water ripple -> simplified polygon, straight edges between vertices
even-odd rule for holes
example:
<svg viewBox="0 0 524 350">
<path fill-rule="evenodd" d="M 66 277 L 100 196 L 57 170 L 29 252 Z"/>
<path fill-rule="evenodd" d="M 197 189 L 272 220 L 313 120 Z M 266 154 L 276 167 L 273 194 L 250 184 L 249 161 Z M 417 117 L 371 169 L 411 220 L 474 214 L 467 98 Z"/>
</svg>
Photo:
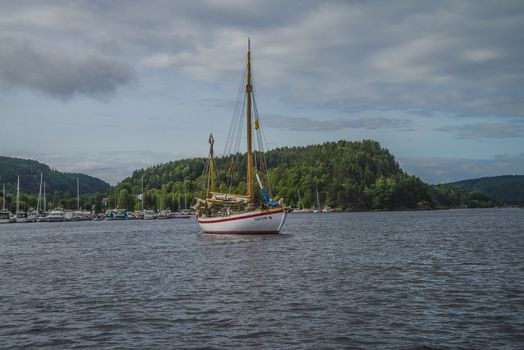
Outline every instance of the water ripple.
<svg viewBox="0 0 524 350">
<path fill-rule="evenodd" d="M 90 222 L 0 226 L 0 348 L 56 348 L 133 349 L 156 348 L 205 349 L 244 348 L 329 349 L 524 349 L 524 210 L 491 210 L 290 215 L 282 235 L 209 235 L 200 233 L 194 222 L 179 220 L 143 222 Z"/>
</svg>

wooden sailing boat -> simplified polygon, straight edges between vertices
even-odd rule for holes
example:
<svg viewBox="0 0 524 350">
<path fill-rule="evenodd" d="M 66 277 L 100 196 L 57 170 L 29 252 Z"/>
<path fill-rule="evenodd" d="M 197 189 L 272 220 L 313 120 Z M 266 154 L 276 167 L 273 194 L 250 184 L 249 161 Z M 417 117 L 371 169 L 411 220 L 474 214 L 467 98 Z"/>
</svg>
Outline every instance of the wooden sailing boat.
<svg viewBox="0 0 524 350">
<path fill-rule="evenodd" d="M 247 136 L 247 190 L 245 194 L 215 192 L 215 175 L 214 152 L 213 148 L 214 138 L 210 134 L 209 141 L 210 147 L 208 168 L 209 176 L 207 198 L 203 199 L 197 198 L 196 211 L 196 219 L 202 230 L 207 233 L 232 233 L 236 234 L 259 233 L 279 233 L 284 224 L 287 212 L 282 202 L 273 201 L 270 197 L 270 192 L 263 185 L 258 172 L 254 167 L 253 136 L 253 127 L 259 131 L 260 124 L 254 103 L 251 66 L 251 55 L 250 44 L 248 39 L 248 47 L 246 73 L 245 96 Z M 260 189 L 262 199 L 258 204 L 255 200 L 254 181 L 255 176 Z M 262 156 L 264 150 L 259 150 Z M 253 111 L 256 116 L 253 118 Z M 258 142 L 261 143 L 261 137 Z"/>
</svg>

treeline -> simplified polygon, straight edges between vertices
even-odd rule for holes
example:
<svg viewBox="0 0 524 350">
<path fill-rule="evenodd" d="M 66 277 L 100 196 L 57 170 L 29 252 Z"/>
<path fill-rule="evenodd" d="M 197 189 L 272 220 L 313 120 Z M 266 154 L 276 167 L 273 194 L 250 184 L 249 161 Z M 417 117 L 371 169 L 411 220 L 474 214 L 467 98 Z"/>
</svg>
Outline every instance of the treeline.
<svg viewBox="0 0 524 350">
<path fill-rule="evenodd" d="M 505 205 L 524 206 L 524 175 L 506 175 L 502 176 L 486 177 L 468 180 L 447 184 L 456 187 L 460 187 L 470 191 L 476 191 L 484 193 L 498 202 Z"/>
<path fill-rule="evenodd" d="M 426 184 L 417 177 L 409 175 L 402 170 L 391 153 L 376 141 L 365 140 L 356 142 L 341 141 L 303 147 L 284 147 L 267 152 L 265 156 L 268 164 L 272 196 L 276 199 L 283 198 L 288 206 L 314 208 L 317 204 L 317 191 L 321 205 L 352 211 L 400 209 L 427 209 L 457 207 L 487 207 L 496 206 L 495 202 L 481 193 L 444 185 L 434 186 Z M 188 203 L 194 198 L 202 195 L 205 179 L 203 173 L 207 160 L 203 157 L 170 162 L 146 169 L 137 170 L 128 178 L 109 190 L 109 197 L 122 208 L 137 209 L 141 207 L 139 196 L 142 192 L 142 177 L 144 185 L 144 200 L 146 208 L 157 209 L 170 208 L 176 210 L 184 206 L 184 197 Z M 226 186 L 230 173 L 227 169 L 233 158 L 237 158 L 238 170 L 245 170 L 246 156 L 238 154 L 216 159 L 217 179 L 220 191 L 245 192 L 246 188 L 245 175 L 240 171 L 234 171 L 230 184 Z"/>
<path fill-rule="evenodd" d="M 73 210 L 77 209 L 77 198 L 67 191 L 64 194 L 54 190 L 54 192 L 46 195 L 46 209 L 51 210 L 58 207 L 69 210 Z M 86 210 L 93 210 L 100 212 L 104 210 L 108 207 L 107 202 L 107 193 L 94 192 L 96 193 L 81 195 L 79 200 L 80 208 Z M 37 209 L 38 194 L 29 194 L 21 192 L 20 195 L 20 210 L 26 211 L 30 209 Z M 16 193 L 8 191 L 6 191 L 6 203 L 5 208 L 14 213 L 16 210 Z M 3 206 L 3 196 L 2 189 L 0 186 L 0 210 Z M 43 210 L 43 199 L 42 197 L 40 204 L 39 210 Z"/>
<path fill-rule="evenodd" d="M 80 184 L 80 192 L 86 194 L 92 194 L 96 192 L 105 193 L 111 186 L 102 180 L 85 174 L 61 172 L 51 168 L 47 165 L 33 160 L 5 157 L 0 157 L 0 191 L 4 182 L 6 186 L 6 190 L 12 193 L 16 192 L 17 178 L 20 177 L 21 192 L 38 195 L 40 183 L 40 174 L 42 174 L 45 182 L 48 195 L 57 192 L 62 196 L 67 192 L 76 194 L 76 180 L 78 176 Z"/>
</svg>

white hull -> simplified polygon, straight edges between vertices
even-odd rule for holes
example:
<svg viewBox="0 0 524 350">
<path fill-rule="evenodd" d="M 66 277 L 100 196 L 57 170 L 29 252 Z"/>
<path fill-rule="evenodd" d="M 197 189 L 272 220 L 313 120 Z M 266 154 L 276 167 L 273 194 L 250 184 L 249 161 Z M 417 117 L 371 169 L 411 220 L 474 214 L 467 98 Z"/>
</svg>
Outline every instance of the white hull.
<svg viewBox="0 0 524 350">
<path fill-rule="evenodd" d="M 238 214 L 233 214 L 228 216 L 214 217 L 205 217 L 197 216 L 197 221 L 202 230 L 207 233 L 235 233 L 239 234 L 250 233 L 278 233 L 281 229 L 284 223 L 287 213 L 286 209 L 280 208 L 279 209 L 263 210 L 254 210 L 249 212 Z"/>
<path fill-rule="evenodd" d="M 179 214 L 175 214 L 174 213 L 173 218 L 178 219 L 187 219 L 191 217 L 191 215 Z"/>
</svg>

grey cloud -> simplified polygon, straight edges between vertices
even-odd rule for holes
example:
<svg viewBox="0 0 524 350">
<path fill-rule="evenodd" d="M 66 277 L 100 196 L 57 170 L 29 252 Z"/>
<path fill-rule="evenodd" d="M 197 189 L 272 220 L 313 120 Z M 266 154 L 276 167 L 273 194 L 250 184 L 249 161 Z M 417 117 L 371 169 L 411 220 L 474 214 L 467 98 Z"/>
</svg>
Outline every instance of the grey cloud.
<svg viewBox="0 0 524 350">
<path fill-rule="evenodd" d="M 399 157 L 400 166 L 409 173 L 417 176 L 430 183 L 448 183 L 468 179 L 488 176 L 507 175 L 520 175 L 524 174 L 524 152 L 514 156 L 501 155 L 491 158 L 481 159 L 447 158 L 427 157 L 429 158 Z"/>
<path fill-rule="evenodd" d="M 524 123 L 519 121 L 515 121 L 513 122 L 483 123 L 466 124 L 455 126 L 449 125 L 434 129 L 437 131 L 448 132 L 454 132 L 459 138 L 468 139 L 497 138 L 514 138 L 523 136 L 524 127 Z"/>
<path fill-rule="evenodd" d="M 134 70 L 127 64 L 108 58 L 96 56 L 75 57 L 36 49 L 27 42 L 21 42 L 8 38 L 0 38 L 0 85 L 8 89 L 23 87 L 30 89 L 65 100 L 77 95 L 85 95 L 105 100 L 113 96 L 119 86 L 129 84 L 135 77 Z"/>
<path fill-rule="evenodd" d="M 311 131 L 317 131 L 324 132 L 350 128 L 355 129 L 369 129 L 373 130 L 378 129 L 405 129 L 411 127 L 412 123 L 409 119 L 405 119 L 383 118 L 379 117 L 352 119 L 343 119 L 322 121 L 317 119 L 312 119 L 301 117 L 293 117 L 285 116 L 271 115 L 266 117 L 261 121 L 265 126 L 273 128 L 286 129 L 292 131 L 306 132 Z"/>
<path fill-rule="evenodd" d="M 342 1 L 209 1 L 196 2 L 178 1 L 144 1 L 113 2 L 104 1 L 54 2 L 54 6 L 37 1 L 4 3 L 0 12 L 0 31 L 48 44 L 57 41 L 67 48 L 69 43 L 75 43 L 87 52 L 111 54 L 113 62 L 121 60 L 139 69 L 170 69 L 182 72 L 194 78 L 218 84 L 235 84 L 247 37 L 252 36 L 257 81 L 262 92 L 281 97 L 287 101 L 296 100 L 302 105 L 320 105 L 331 108 L 357 111 L 382 110 L 430 110 L 461 116 L 524 116 L 524 49 L 520 33 L 524 31 L 524 3 L 516 1 L 408 1 L 396 2 L 384 1 L 364 2 Z M 113 73 L 106 86 L 113 90 L 127 75 Z M 58 9 L 73 12 L 43 22 Z M 62 95 L 69 85 L 62 83 L 51 89 Z M 79 90 L 91 91 L 90 84 L 86 83 Z M 18 14 L 14 22 L 11 13 Z M 64 23 L 63 18 L 75 18 Z"/>
</svg>

